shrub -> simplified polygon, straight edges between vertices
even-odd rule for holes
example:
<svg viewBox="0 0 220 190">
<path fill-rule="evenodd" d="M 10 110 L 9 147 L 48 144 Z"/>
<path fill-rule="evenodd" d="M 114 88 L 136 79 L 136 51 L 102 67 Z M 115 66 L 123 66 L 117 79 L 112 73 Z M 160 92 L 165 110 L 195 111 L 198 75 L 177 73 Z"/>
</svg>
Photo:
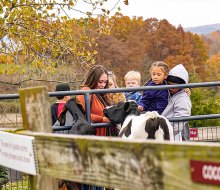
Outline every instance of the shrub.
<svg viewBox="0 0 220 190">
<path fill-rule="evenodd" d="M 220 113 L 220 97 L 216 90 L 211 89 L 195 88 L 196 89 L 192 89 L 191 102 L 192 100 L 192 115 L 199 115 L 216 114 Z M 207 120 L 200 120 L 190 121 L 190 126 L 192 127 L 211 126 L 220 126 L 220 119 L 211 119 Z"/>
</svg>

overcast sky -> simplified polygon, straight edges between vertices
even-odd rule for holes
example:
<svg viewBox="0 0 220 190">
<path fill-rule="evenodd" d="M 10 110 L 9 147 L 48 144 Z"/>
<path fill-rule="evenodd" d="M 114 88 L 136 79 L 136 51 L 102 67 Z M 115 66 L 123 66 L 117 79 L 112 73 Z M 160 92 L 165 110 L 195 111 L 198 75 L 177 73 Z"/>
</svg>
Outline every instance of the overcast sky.
<svg viewBox="0 0 220 190">
<path fill-rule="evenodd" d="M 212 24 L 220 23 L 220 0 L 129 0 L 129 5 L 127 6 L 124 5 L 124 0 L 120 0 L 120 1 L 117 5 L 121 7 L 121 13 L 130 17 L 135 16 L 141 16 L 145 19 L 154 17 L 160 20 L 163 19 L 167 19 L 172 25 L 177 26 L 180 24 L 184 27 L 191 27 Z M 86 15 L 80 13 L 81 11 L 86 12 L 92 10 L 88 8 L 88 4 L 82 2 L 85 2 L 81 0 L 77 3 L 75 8 L 80 11 L 70 11 L 71 17 L 79 18 Z M 118 0 L 108 0 L 105 7 L 103 7 L 110 11 Z M 112 15 L 114 15 L 115 11 L 111 11 Z M 92 13 L 98 13 L 97 10 Z M 101 11 L 99 9 L 99 14 Z"/>
<path fill-rule="evenodd" d="M 144 19 L 155 17 L 160 20 L 161 19 L 166 19 L 172 24 L 176 26 L 180 24 L 184 27 L 189 27 L 205 25 L 210 24 L 220 23 L 220 0 L 129 0 L 129 6 L 122 6 L 122 11 L 121 11 L 123 15 L 134 16 L 143 16 Z"/>
</svg>

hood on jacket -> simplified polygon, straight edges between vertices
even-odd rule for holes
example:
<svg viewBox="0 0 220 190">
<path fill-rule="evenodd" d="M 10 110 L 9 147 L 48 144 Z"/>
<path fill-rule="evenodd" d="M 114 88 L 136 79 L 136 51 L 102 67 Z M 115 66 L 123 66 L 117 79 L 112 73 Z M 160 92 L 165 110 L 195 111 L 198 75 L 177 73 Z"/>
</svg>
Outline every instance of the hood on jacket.
<svg viewBox="0 0 220 190">
<path fill-rule="evenodd" d="M 177 77 L 185 81 L 186 85 L 189 81 L 189 76 L 187 71 L 183 65 L 181 64 L 176 65 L 174 68 L 171 69 L 168 75 L 168 79 L 170 75 L 172 77 Z"/>
</svg>

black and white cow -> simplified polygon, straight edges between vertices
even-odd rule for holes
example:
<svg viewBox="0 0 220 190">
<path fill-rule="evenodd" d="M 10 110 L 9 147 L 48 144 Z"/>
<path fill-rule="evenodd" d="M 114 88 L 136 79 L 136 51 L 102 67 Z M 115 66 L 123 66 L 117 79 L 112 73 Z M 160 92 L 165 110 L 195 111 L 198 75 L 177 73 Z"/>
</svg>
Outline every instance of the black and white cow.
<svg viewBox="0 0 220 190">
<path fill-rule="evenodd" d="M 119 136 L 123 138 L 136 139 L 146 139 L 167 140 L 174 141 L 173 128 L 169 121 L 163 116 L 159 115 L 156 111 L 148 112 L 142 114 L 138 111 L 136 102 L 132 101 L 128 101 L 126 102 L 121 102 L 114 106 L 107 107 L 104 111 L 104 114 L 108 117 L 111 122 L 117 125 L 119 130 L 120 130 L 119 135 Z"/>
</svg>

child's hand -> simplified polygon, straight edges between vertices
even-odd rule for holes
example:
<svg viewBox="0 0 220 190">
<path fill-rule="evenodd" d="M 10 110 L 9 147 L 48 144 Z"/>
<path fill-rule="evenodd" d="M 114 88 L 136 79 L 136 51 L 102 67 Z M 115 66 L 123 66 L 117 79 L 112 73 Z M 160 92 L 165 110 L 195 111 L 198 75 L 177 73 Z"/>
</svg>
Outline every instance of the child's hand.
<svg viewBox="0 0 220 190">
<path fill-rule="evenodd" d="M 143 107 L 139 105 L 138 108 L 138 109 L 141 113 L 143 111 Z"/>
<path fill-rule="evenodd" d="M 190 96 L 191 94 L 191 90 L 188 88 L 187 88 L 184 90 L 187 95 Z"/>
</svg>

